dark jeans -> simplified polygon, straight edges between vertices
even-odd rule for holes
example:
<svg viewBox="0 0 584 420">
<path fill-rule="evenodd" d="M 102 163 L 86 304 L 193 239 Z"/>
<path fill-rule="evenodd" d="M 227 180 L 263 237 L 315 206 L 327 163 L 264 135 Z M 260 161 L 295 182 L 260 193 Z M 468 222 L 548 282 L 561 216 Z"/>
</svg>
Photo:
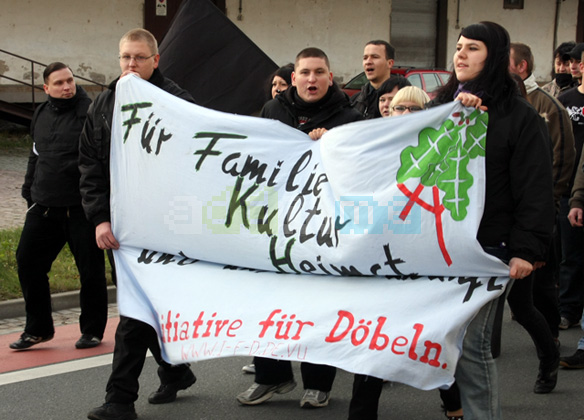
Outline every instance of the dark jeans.
<svg viewBox="0 0 584 420">
<path fill-rule="evenodd" d="M 558 297 L 557 278 L 557 274 L 559 267 L 558 256 L 556 252 L 557 247 L 556 245 L 558 238 L 557 230 L 555 228 L 554 233 L 554 238 L 550 246 L 550 250 L 547 258 L 546 265 L 534 271 L 533 292 L 533 302 L 536 309 L 543 315 L 554 338 L 559 337 L 559 329 L 560 317 Z"/>
<path fill-rule="evenodd" d="M 97 247 L 95 239 L 95 228 L 86 218 L 81 206 L 49 208 L 34 204 L 27 213 L 16 255 L 19 278 L 24 298 L 27 317 L 26 321 L 25 332 L 35 336 L 47 337 L 54 334 L 51 300 L 48 274 L 54 261 L 66 243 L 68 243 L 80 275 L 80 300 L 81 314 L 79 319 L 81 332 L 102 338 L 107 322 L 107 295 L 104 256 L 103 251 Z"/>
<path fill-rule="evenodd" d="M 256 371 L 255 378 L 255 382 L 264 385 L 274 385 L 294 379 L 290 361 L 281 361 L 273 359 L 258 357 L 254 357 L 254 361 Z M 301 371 L 304 389 L 313 389 L 325 392 L 330 392 L 336 375 L 336 368 L 328 365 L 320 365 L 304 362 L 301 365 Z"/>
<path fill-rule="evenodd" d="M 112 366 L 112 371 L 106 387 L 106 402 L 129 404 L 137 400 L 139 387 L 138 379 L 144 366 L 147 350 L 150 350 L 159 366 L 158 373 L 162 384 L 166 384 L 179 381 L 189 368 L 189 364 L 171 365 L 162 359 L 161 352 L 156 331 L 150 325 L 136 319 L 120 316 L 120 320 L 116 331 L 114 352 Z"/>
<path fill-rule="evenodd" d="M 568 197 L 562 197 L 561 201 L 559 217 L 559 225 L 561 242 L 562 258 L 559 271 L 559 304 L 561 316 L 562 316 L 573 322 L 578 321 L 582 316 L 584 301 L 584 228 L 571 226 L 567 218 L 569 211 Z"/>
<path fill-rule="evenodd" d="M 508 295 L 507 300 L 511 310 L 516 320 L 530 335 L 535 345 L 540 362 L 541 363 L 549 364 L 559 357 L 559 352 L 554 341 L 552 334 L 544 316 L 536 309 L 533 303 L 533 286 L 534 274 L 525 278 L 515 280 Z"/>
</svg>

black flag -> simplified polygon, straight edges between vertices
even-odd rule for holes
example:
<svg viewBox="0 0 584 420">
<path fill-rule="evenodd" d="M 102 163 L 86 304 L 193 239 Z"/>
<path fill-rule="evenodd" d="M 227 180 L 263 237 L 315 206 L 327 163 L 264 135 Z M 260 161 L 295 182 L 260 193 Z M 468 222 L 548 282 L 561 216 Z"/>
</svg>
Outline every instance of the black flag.
<svg viewBox="0 0 584 420">
<path fill-rule="evenodd" d="M 208 0 L 184 0 L 160 46 L 160 59 L 159 66 L 164 75 L 168 77 L 190 92 L 198 105 L 221 111 L 248 115 L 259 110 L 267 100 L 265 87 L 269 76 L 279 67 L 218 9 Z"/>
</svg>

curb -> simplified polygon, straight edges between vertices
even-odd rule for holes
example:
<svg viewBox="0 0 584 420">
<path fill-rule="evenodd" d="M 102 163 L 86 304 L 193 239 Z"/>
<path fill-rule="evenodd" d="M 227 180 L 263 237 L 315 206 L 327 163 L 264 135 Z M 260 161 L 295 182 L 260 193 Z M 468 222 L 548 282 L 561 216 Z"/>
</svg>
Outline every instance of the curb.
<svg viewBox="0 0 584 420">
<path fill-rule="evenodd" d="M 69 292 L 51 294 L 52 306 L 53 311 L 59 311 L 79 307 L 79 291 L 73 291 Z M 24 299 L 22 298 L 0 302 L 0 319 L 5 319 L 22 317 L 26 316 Z M 117 290 L 115 286 L 108 286 L 107 290 L 108 294 L 108 302 L 109 304 L 117 302 Z"/>
</svg>

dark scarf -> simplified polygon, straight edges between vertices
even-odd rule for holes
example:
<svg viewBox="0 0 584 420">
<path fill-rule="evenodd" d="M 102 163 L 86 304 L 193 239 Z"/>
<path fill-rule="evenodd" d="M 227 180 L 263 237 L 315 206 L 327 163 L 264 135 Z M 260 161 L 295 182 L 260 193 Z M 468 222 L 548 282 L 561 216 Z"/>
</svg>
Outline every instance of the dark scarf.
<svg viewBox="0 0 584 420">
<path fill-rule="evenodd" d="M 466 89 L 465 84 L 466 83 L 459 83 L 458 87 L 453 96 L 453 99 L 457 99 L 455 98 L 461 93 L 469 93 L 474 95 L 482 99 L 484 99 L 484 92 L 482 91 L 476 92 Z"/>
<path fill-rule="evenodd" d="M 306 123 L 321 111 L 322 107 L 328 102 L 333 94 L 333 90 L 330 86 L 328 90 L 323 98 L 316 102 L 312 103 L 307 102 L 301 99 L 296 90 L 294 90 L 293 95 L 296 112 L 297 120 L 298 125 L 300 126 Z"/>
</svg>

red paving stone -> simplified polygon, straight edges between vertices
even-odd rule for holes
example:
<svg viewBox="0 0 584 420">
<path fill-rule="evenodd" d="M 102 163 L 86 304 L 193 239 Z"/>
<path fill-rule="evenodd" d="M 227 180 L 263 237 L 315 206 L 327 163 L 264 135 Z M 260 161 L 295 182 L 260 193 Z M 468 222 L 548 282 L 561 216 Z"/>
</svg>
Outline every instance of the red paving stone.
<svg viewBox="0 0 584 420">
<path fill-rule="evenodd" d="M 0 373 L 8 372 L 37 367 L 111 353 L 113 352 L 115 331 L 119 318 L 109 318 L 103 340 L 101 345 L 91 349 L 77 349 L 73 346 L 80 336 L 79 328 L 79 324 L 74 324 L 56 327 L 53 340 L 36 345 L 27 350 L 20 351 L 16 351 L 9 348 L 9 344 L 17 340 L 21 333 L 17 333 L 0 335 Z"/>
</svg>

